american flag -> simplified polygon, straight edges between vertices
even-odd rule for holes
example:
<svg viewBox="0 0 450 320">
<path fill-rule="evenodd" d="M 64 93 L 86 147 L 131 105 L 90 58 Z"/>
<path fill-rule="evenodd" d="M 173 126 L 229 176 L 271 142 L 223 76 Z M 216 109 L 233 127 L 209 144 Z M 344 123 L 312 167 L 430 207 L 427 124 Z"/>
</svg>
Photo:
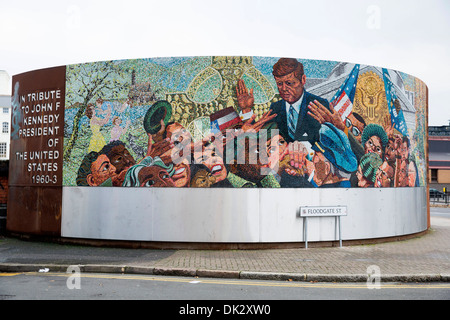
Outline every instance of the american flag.
<svg viewBox="0 0 450 320">
<path fill-rule="evenodd" d="M 402 135 L 407 136 L 408 134 L 407 128 L 402 109 L 397 110 L 394 104 L 394 100 L 398 100 L 396 93 L 395 88 L 390 78 L 389 73 L 387 69 L 383 68 L 383 77 L 385 88 L 387 103 L 391 119 L 391 124 L 393 124 L 395 129 L 397 129 Z"/>
<path fill-rule="evenodd" d="M 343 120 L 351 113 L 353 107 L 353 103 L 355 94 L 356 86 L 359 73 L 360 65 L 356 64 L 346 80 L 331 100 L 331 104 L 334 110 L 338 112 Z"/>
</svg>

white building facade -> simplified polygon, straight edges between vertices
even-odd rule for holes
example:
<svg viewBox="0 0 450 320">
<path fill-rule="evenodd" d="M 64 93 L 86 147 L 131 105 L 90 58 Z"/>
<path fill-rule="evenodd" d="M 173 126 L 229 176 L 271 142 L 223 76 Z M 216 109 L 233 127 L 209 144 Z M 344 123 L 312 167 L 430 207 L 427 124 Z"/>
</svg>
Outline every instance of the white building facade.
<svg viewBox="0 0 450 320">
<path fill-rule="evenodd" d="M 10 77 L 6 71 L 0 70 L 0 161 L 9 160 L 9 154 L 11 123 L 11 81 Z"/>
</svg>

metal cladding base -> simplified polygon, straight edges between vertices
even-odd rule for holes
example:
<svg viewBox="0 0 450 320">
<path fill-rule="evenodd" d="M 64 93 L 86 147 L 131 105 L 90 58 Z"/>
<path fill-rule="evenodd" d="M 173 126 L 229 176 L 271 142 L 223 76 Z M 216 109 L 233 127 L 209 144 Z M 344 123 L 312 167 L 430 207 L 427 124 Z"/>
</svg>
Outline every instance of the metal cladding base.
<svg viewBox="0 0 450 320">
<path fill-rule="evenodd" d="M 346 205 L 348 214 L 341 217 L 341 229 L 344 245 L 352 242 L 381 239 L 396 239 L 418 234 L 427 230 L 428 222 L 426 188 L 346 189 L 234 189 L 116 188 L 65 187 L 63 191 L 63 199 L 61 227 L 61 237 L 68 240 L 72 239 L 78 242 L 109 241 L 118 245 L 129 241 L 140 247 L 145 246 L 163 248 L 187 248 L 200 247 L 219 248 L 264 247 L 303 247 L 305 240 L 311 243 L 335 244 L 339 238 L 335 217 L 320 217 L 308 218 L 308 239 L 304 238 L 304 219 L 298 215 L 299 206 L 321 206 Z"/>
</svg>

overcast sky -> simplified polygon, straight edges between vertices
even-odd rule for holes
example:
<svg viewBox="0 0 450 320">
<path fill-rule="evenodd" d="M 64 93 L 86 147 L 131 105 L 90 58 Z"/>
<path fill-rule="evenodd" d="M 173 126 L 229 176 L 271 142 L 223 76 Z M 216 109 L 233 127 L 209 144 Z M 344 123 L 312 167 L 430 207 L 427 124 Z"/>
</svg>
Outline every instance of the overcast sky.
<svg viewBox="0 0 450 320">
<path fill-rule="evenodd" d="M 365 64 L 398 70 L 418 77 L 427 84 L 429 91 L 429 125 L 448 125 L 450 118 L 450 107 L 446 104 L 450 86 L 450 0 L 388 0 L 338 0 L 271 0 L 168 0 L 126 1 L 66 0 L 14 1 L 0 0 L 0 70 L 6 70 L 10 76 L 31 70 L 69 64 L 104 60 L 176 56 L 235 55 L 267 56 L 330 60 Z"/>
</svg>

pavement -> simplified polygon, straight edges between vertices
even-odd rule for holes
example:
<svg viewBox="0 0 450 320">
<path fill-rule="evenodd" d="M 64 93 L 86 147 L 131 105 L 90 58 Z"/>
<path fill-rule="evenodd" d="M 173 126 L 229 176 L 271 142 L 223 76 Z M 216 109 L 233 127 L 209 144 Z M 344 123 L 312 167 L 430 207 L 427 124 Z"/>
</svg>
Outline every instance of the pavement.
<svg viewBox="0 0 450 320">
<path fill-rule="evenodd" d="M 442 216 L 431 216 L 431 228 L 421 235 L 405 240 L 366 245 L 354 245 L 339 247 L 314 247 L 291 249 L 221 250 L 172 250 L 99 247 L 33 241 L 10 237 L 0 237 L 0 272 L 68 272 L 69 266 L 77 266 L 81 272 L 102 273 L 114 273 L 222 278 L 320 282 L 366 282 L 377 278 L 383 282 L 450 282 L 450 219 L 447 212 Z"/>
</svg>

